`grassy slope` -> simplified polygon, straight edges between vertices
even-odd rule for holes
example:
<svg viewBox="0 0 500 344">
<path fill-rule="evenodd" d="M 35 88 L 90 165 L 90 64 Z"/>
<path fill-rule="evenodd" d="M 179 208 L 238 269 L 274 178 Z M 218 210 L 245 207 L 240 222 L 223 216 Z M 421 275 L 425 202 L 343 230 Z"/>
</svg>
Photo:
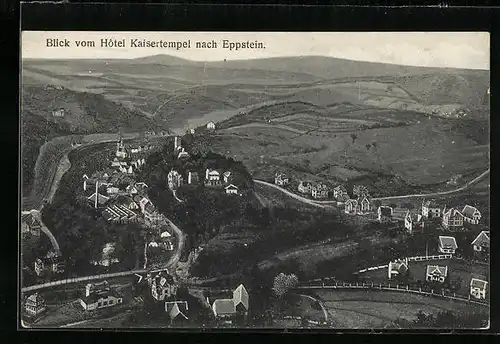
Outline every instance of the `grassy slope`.
<svg viewBox="0 0 500 344">
<path fill-rule="evenodd" d="M 149 119 L 128 110 L 118 104 L 111 102 L 100 95 L 78 92 L 67 90 L 46 89 L 40 86 L 24 86 L 22 92 L 22 112 L 21 119 L 22 151 L 23 191 L 28 192 L 33 180 L 33 170 L 41 145 L 57 136 L 81 133 L 117 132 L 121 128 L 125 131 L 138 131 L 159 127 Z M 52 116 L 52 109 L 63 108 L 69 112 L 64 118 L 56 118 Z"/>
</svg>

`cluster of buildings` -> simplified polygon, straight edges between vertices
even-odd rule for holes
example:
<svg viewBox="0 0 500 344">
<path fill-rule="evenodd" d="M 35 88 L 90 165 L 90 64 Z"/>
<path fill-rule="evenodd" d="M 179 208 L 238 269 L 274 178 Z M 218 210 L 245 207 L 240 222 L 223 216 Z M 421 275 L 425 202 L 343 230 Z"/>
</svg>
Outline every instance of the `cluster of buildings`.
<svg viewBox="0 0 500 344">
<path fill-rule="evenodd" d="M 233 178 L 234 176 L 232 171 L 221 171 L 217 169 L 205 168 L 205 177 L 202 184 L 206 187 L 219 188 L 224 188 L 226 194 L 230 194 L 241 195 L 240 191 L 238 186 L 233 184 Z M 200 177 L 198 172 L 194 171 L 186 171 L 184 175 L 173 168 L 172 168 L 167 177 L 167 184 L 170 190 L 174 191 L 184 185 L 196 186 L 200 184 Z M 189 155 L 181 145 L 181 140 L 179 137 L 175 137 L 174 142 L 174 154 L 179 159 L 188 159 Z"/>
<path fill-rule="evenodd" d="M 231 324 L 238 322 L 245 321 L 248 315 L 249 305 L 249 295 L 242 283 L 232 292 L 232 298 L 215 299 L 211 305 L 211 308 L 216 319 L 224 324 Z M 210 306 L 210 301 L 207 296 L 207 302 Z"/>
<path fill-rule="evenodd" d="M 476 208 L 466 204 L 461 211 L 456 208 L 450 208 L 442 207 L 434 200 L 424 200 L 422 204 L 419 212 L 407 210 L 404 219 L 404 224 L 405 228 L 410 234 L 424 231 L 425 223 L 432 220 L 432 222 L 439 221 L 443 229 L 453 231 L 453 230 L 462 229 L 466 224 L 475 225 L 479 224 L 481 217 L 480 211 Z M 395 209 L 389 206 L 381 206 L 377 208 L 378 221 L 383 223 L 395 220 L 393 216 Z"/>
<path fill-rule="evenodd" d="M 447 265 L 427 265 L 426 268 L 425 280 L 428 282 L 440 283 L 441 284 L 445 282 L 449 276 L 449 270 Z M 390 279 L 405 276 L 409 273 L 409 265 L 408 258 L 388 262 L 388 278 Z M 484 278 L 471 277 L 470 284 L 470 295 L 475 298 L 482 299 L 486 298 L 486 290 L 488 283 Z M 453 255 L 455 254 L 458 247 L 455 237 L 451 236 L 439 236 L 438 241 L 438 249 L 439 253 Z M 489 235 L 489 231 L 481 231 L 471 244 L 475 253 L 482 253 L 489 251 L 490 240 Z"/>
<path fill-rule="evenodd" d="M 178 287 L 178 282 L 173 275 L 171 275 L 166 271 L 160 271 L 154 275 L 148 274 L 147 279 L 152 298 L 157 301 L 164 302 L 165 307 L 165 311 L 169 316 L 171 321 L 184 320 L 188 320 L 189 314 L 188 315 L 189 307 L 187 300 L 179 300 L 177 295 Z M 231 298 L 225 298 L 215 299 L 211 302 L 207 296 L 206 302 L 209 304 L 215 318 L 223 324 L 231 324 L 235 321 L 245 320 L 248 314 L 249 304 L 249 294 L 241 283 L 232 293 Z"/>
<path fill-rule="evenodd" d="M 51 250 L 46 256 L 37 258 L 34 264 L 34 270 L 37 276 L 44 276 L 54 274 L 62 274 L 65 270 L 65 262 L 61 256 Z"/>
</svg>

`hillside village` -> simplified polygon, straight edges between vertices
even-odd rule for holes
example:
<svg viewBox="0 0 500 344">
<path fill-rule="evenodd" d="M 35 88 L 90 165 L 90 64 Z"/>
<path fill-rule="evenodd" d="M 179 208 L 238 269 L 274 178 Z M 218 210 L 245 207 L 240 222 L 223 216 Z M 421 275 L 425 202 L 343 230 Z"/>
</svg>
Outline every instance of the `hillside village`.
<svg viewBox="0 0 500 344">
<path fill-rule="evenodd" d="M 326 183 L 298 179 L 296 191 L 291 188 L 292 179 L 284 172 L 276 171 L 273 182 L 276 186 L 315 201 L 328 202 L 349 217 L 361 217 L 384 226 L 398 227 L 409 235 L 431 234 L 430 239 L 436 241 L 436 255 L 428 255 L 417 257 L 396 258 L 385 265 L 385 280 L 405 283 L 416 262 L 427 261 L 423 281 L 417 281 L 419 286 L 427 285 L 434 289 L 451 288 L 450 281 L 453 271 L 446 263 L 459 252 L 467 251 L 458 246 L 454 233 L 473 232 L 479 233 L 469 244 L 472 255 L 465 258 L 483 263 L 489 260 L 490 230 L 481 230 L 481 211 L 467 203 L 461 208 L 449 208 L 435 199 L 424 199 L 417 209 L 396 208 L 392 205 L 385 205 L 370 196 L 369 189 L 363 185 L 354 185 L 350 193 L 345 185 L 330 186 Z M 148 196 L 148 185 L 138 178 L 147 161 L 148 154 L 156 150 L 153 145 L 125 146 L 121 138 L 116 144 L 115 152 L 106 169 L 82 176 L 81 194 L 74 197 L 85 199 L 84 205 L 98 210 L 103 218 L 110 223 L 136 223 L 146 228 L 149 234 L 144 251 L 145 269 L 152 252 L 174 253 L 178 240 L 167 219 L 155 206 Z M 207 297 L 201 301 L 191 296 L 180 297 L 178 293 L 185 283 L 185 273 L 165 268 L 146 274 L 147 296 L 153 304 L 160 305 L 170 320 L 170 325 L 188 323 L 194 308 L 189 303 L 203 304 L 220 326 L 233 326 L 244 324 L 247 318 L 249 307 L 249 294 L 242 283 L 232 291 L 232 299 L 222 293 L 219 298 Z M 199 166 L 191 169 L 178 168 L 173 164 L 167 175 L 165 184 L 179 204 L 185 202 L 176 194 L 180 188 L 201 187 L 234 197 L 241 196 L 247 190 L 234 179 L 235 172 L 214 166 L 203 169 Z M 105 282 L 87 284 L 79 302 L 83 314 L 91 314 L 100 309 L 118 309 L 127 305 L 144 302 L 144 296 L 126 297 Z M 64 273 L 64 258 L 51 251 L 46 256 L 37 258 L 34 268 L 38 276 Z M 481 299 L 488 298 L 489 277 L 470 271 L 468 298 Z M 46 311 L 45 301 L 40 293 L 33 293 L 24 300 L 25 314 L 32 319 L 40 319 Z M 119 262 L 119 258 L 113 255 L 115 242 L 109 242 L 102 248 L 102 258 L 90 263 L 107 267 Z M 38 219 L 30 215 L 23 217 L 22 228 L 23 235 L 40 236 L 41 225 Z M 171 154 L 181 165 L 190 160 L 191 155 L 182 145 L 181 137 L 175 136 Z M 198 247 L 189 255 L 188 264 L 195 260 L 202 248 Z M 216 126 L 211 122 L 206 128 L 214 132 Z M 194 130 L 187 133 L 193 136 Z M 362 278 L 370 279 L 368 274 Z M 380 278 L 373 280 L 379 282 Z"/>
<path fill-rule="evenodd" d="M 176 249 L 175 244 L 179 241 L 164 215 L 159 212 L 148 196 L 148 185 L 137 178 L 146 163 L 148 154 L 157 149 L 153 145 L 125 146 L 121 137 L 116 144 L 115 152 L 106 169 L 83 175 L 81 193 L 74 196 L 83 200 L 82 206 L 91 207 L 99 211 L 106 222 L 119 224 L 136 223 L 147 229 L 148 237 L 144 251 L 146 268 L 151 252 L 172 252 Z M 169 316 L 172 323 L 189 320 L 189 306 L 187 300 L 178 300 L 177 294 L 182 278 L 179 270 L 174 273 L 162 267 L 157 273 L 148 273 L 146 279 L 148 286 L 150 299 L 164 305 L 165 311 Z M 206 168 L 203 175 L 201 171 L 185 171 L 185 176 L 172 168 L 167 176 L 167 186 L 179 202 L 184 202 L 176 197 L 176 191 L 181 187 L 205 187 L 215 191 L 217 190 L 229 196 L 241 196 L 242 194 L 232 171 L 213 168 Z M 248 293 L 244 286 L 240 285 L 233 292 L 233 298 L 217 298 L 203 301 L 212 308 L 213 317 L 222 325 L 240 324 L 245 321 L 249 306 Z M 112 288 L 108 281 L 86 284 L 84 296 L 79 299 L 79 304 L 89 317 L 97 310 L 125 306 L 127 302 L 121 292 Z M 35 271 L 38 276 L 50 277 L 64 272 L 64 259 L 50 250 L 47 256 L 38 258 L 35 263 Z M 46 311 L 45 301 L 40 293 L 33 293 L 24 300 L 25 315 L 31 320 L 40 319 Z M 109 242 L 103 247 L 101 259 L 89 263 L 107 268 L 120 261 L 114 253 L 115 242 Z M 40 236 L 40 222 L 34 216 L 23 216 L 22 229 L 23 235 Z M 189 160 L 190 155 L 181 145 L 181 137 L 174 137 L 173 154 L 180 161 Z M 196 248 L 189 256 L 189 261 L 195 260 L 201 248 Z M 139 295 L 132 303 L 138 300 L 144 301 Z M 200 175 L 205 176 L 200 181 Z"/>
</svg>

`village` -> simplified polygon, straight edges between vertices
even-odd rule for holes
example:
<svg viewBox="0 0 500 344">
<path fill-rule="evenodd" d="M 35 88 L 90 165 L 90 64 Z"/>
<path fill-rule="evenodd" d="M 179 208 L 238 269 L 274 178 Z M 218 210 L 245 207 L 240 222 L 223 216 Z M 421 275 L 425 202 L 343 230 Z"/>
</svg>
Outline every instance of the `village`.
<svg viewBox="0 0 500 344">
<path fill-rule="evenodd" d="M 144 279 L 139 275 L 140 281 L 147 281 L 149 299 L 162 304 L 172 323 L 189 319 L 189 306 L 187 300 L 179 300 L 177 293 L 179 286 L 184 283 L 181 265 L 174 253 L 177 248 L 180 257 L 182 233 L 176 233 L 171 223 L 154 205 L 147 195 L 148 185 L 142 181 L 137 179 L 138 173 L 146 163 L 147 154 L 155 149 L 154 145 L 125 146 L 121 137 L 116 144 L 114 156 L 105 170 L 96 171 L 90 175 L 86 174 L 82 176 L 82 194 L 74 197 L 85 197 L 85 206 L 95 208 L 107 222 L 120 224 L 137 223 L 148 230 L 148 239 L 144 248 L 144 268 L 149 270 Z M 185 176 L 172 167 L 168 175 L 166 184 L 178 202 L 184 202 L 175 195 L 177 190 L 182 187 L 205 187 L 233 197 L 242 195 L 238 185 L 233 184 L 233 172 L 228 170 L 221 171 L 216 168 L 205 168 L 203 181 L 199 177 L 204 171 L 184 171 Z M 79 307 L 74 313 L 88 314 L 89 319 L 96 310 L 127 306 L 126 297 L 118 290 L 113 288 L 107 280 L 101 282 L 86 284 L 78 303 Z M 240 324 L 246 317 L 249 306 L 248 293 L 243 285 L 239 285 L 232 293 L 232 298 L 205 298 L 202 302 L 206 308 L 210 308 L 214 318 L 223 325 Z M 45 256 L 36 258 L 34 269 L 37 275 L 49 280 L 61 275 L 65 270 L 65 262 L 61 254 L 50 250 Z M 41 293 L 35 292 L 24 299 L 23 308 L 27 321 L 38 322 L 47 312 L 46 303 Z M 22 235 L 41 236 L 42 223 L 38 217 L 30 214 L 23 216 L 21 229 Z M 107 268 L 120 261 L 115 254 L 115 242 L 109 242 L 102 249 L 102 258 L 90 263 Z M 178 160 L 187 161 L 191 155 L 181 146 L 181 138 L 175 136 L 172 153 Z M 155 254 L 163 255 L 167 253 L 168 261 L 163 260 L 156 264 L 148 263 Z M 134 298 L 128 297 L 129 304 L 143 303 L 143 298 L 140 293 Z M 202 248 L 197 248 L 189 254 L 188 262 L 194 260 Z"/>
<path fill-rule="evenodd" d="M 148 197 L 148 185 L 137 177 L 146 163 L 148 154 L 156 149 L 151 145 L 125 146 L 121 138 L 116 144 L 114 155 L 107 168 L 82 177 L 81 197 L 85 197 L 86 206 L 98 210 L 103 218 L 110 223 L 137 223 L 148 230 L 148 238 L 144 248 L 144 268 L 147 274 L 137 274 L 140 282 L 147 283 L 147 288 L 142 287 L 141 291 L 125 296 L 107 280 L 86 284 L 80 291 L 81 296 L 73 307 L 80 307 L 73 312 L 92 318 L 97 310 L 125 307 L 144 303 L 144 290 L 148 299 L 161 308 L 168 317 L 171 325 L 180 325 L 188 323 L 192 313 L 200 304 L 220 326 L 233 326 L 246 324 L 249 308 L 249 293 L 242 283 L 231 291 L 225 290 L 221 293 L 204 293 L 202 297 L 194 298 L 188 293 L 178 292 L 186 286 L 186 271 L 189 267 L 203 248 L 199 247 L 189 254 L 188 263 L 180 263 L 174 252 L 181 249 L 182 234 L 174 230 L 172 222 L 162 214 Z M 426 285 L 433 289 L 450 288 L 450 281 L 454 272 L 453 268 L 441 262 L 448 262 L 460 252 L 460 258 L 486 265 L 489 258 L 490 231 L 481 229 L 481 211 L 467 203 L 461 209 L 448 207 L 435 199 L 424 199 L 419 208 L 407 209 L 382 204 L 379 200 L 372 198 L 367 187 L 363 185 L 354 185 L 351 193 L 341 184 L 332 188 L 325 183 L 298 179 L 296 192 L 291 187 L 291 179 L 285 172 L 277 171 L 274 176 L 273 184 L 277 187 L 300 195 L 320 204 L 330 204 L 347 216 L 361 217 L 384 226 L 396 227 L 410 235 L 430 234 L 435 247 L 435 255 L 429 255 L 427 246 L 425 256 L 413 257 L 396 257 L 385 265 L 354 272 L 361 280 L 376 283 L 390 281 L 409 284 L 408 279 L 415 266 L 426 260 L 424 272 L 417 282 L 420 288 Z M 210 168 L 178 169 L 172 165 L 169 170 L 165 184 L 177 202 L 185 202 L 177 196 L 179 189 L 201 187 L 220 192 L 228 197 L 237 197 L 248 191 L 234 179 L 234 171 L 221 169 L 216 166 Z M 63 257 L 51 249 L 45 256 L 36 258 L 34 269 L 38 276 L 57 276 L 64 272 L 65 264 Z M 469 271 L 464 283 L 468 283 L 468 297 L 478 300 L 489 299 L 488 291 L 489 277 L 483 271 Z M 24 298 L 23 309 L 25 316 L 35 322 L 43 318 L 47 311 L 46 302 L 41 293 L 35 292 Z M 42 223 L 35 215 L 24 215 L 21 229 L 22 235 L 41 236 Z M 108 267 L 120 261 L 114 254 L 114 242 L 109 242 L 102 249 L 102 259 L 91 261 L 93 265 Z M 174 136 L 171 154 L 177 161 L 187 162 L 191 156 L 182 145 L 181 137 Z M 468 244 L 469 250 L 458 246 L 455 233 L 476 233 L 475 238 Z M 153 253 L 166 255 L 167 259 L 152 264 Z M 210 131 L 215 131 L 215 125 L 212 121 L 205 128 Z M 369 276 L 372 271 L 386 271 L 386 273 Z M 189 130 L 188 134 L 193 135 L 195 130 Z"/>
<path fill-rule="evenodd" d="M 389 205 L 382 205 L 380 200 L 371 198 L 367 187 L 363 185 L 353 185 L 351 196 L 344 185 L 340 184 L 332 188 L 328 187 L 326 183 L 303 180 L 299 180 L 297 189 L 298 194 L 321 202 L 335 205 L 344 213 L 349 216 L 359 216 L 368 221 L 372 221 L 391 228 L 396 232 L 412 235 L 428 235 L 435 255 L 429 254 L 429 246 L 425 247 L 425 256 L 398 258 L 384 265 L 365 269 L 355 274 L 362 280 L 375 283 L 395 281 L 404 284 L 408 284 L 411 270 L 410 265 L 419 265 L 423 261 L 428 261 L 419 277 L 412 279 L 420 286 L 427 286 L 434 291 L 450 286 L 454 271 L 447 265 L 453 257 L 471 262 L 474 262 L 464 279 L 463 283 L 468 283 L 468 294 L 462 296 L 479 300 L 487 299 L 489 272 L 485 267 L 489 261 L 490 231 L 481 227 L 481 213 L 476 207 L 466 204 L 462 208 L 448 207 L 435 199 L 423 199 L 419 207 L 405 208 L 397 207 L 393 204 Z M 274 184 L 290 191 L 291 179 L 285 172 L 277 171 L 274 177 Z M 474 240 L 463 243 L 466 247 L 459 248 L 455 234 L 460 235 L 465 233 L 475 235 Z M 377 278 L 371 278 L 370 272 L 381 268 L 388 270 L 385 275 L 378 274 Z M 460 272 L 460 280 L 463 276 L 463 271 Z M 456 290 L 463 289 L 457 286 Z M 479 267 L 478 271 L 473 267 Z"/>
</svg>

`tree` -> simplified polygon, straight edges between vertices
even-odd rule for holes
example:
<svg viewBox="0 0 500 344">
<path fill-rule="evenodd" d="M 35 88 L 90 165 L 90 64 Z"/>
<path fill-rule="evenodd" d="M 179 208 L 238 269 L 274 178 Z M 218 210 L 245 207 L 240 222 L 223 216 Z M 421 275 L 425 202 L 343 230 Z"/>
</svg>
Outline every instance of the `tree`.
<svg viewBox="0 0 500 344">
<path fill-rule="evenodd" d="M 369 193 L 368 188 L 364 185 L 354 185 L 353 190 L 354 197 L 355 196 L 360 197 L 367 196 Z"/>
<path fill-rule="evenodd" d="M 365 147 L 368 151 L 369 150 L 371 146 L 370 144 L 366 144 Z"/>
<path fill-rule="evenodd" d="M 280 273 L 274 278 L 273 291 L 276 296 L 281 299 L 282 298 L 288 293 L 290 289 L 294 288 L 298 283 L 298 279 L 296 275 L 295 274 L 291 274 L 287 275 L 283 273 Z"/>
<path fill-rule="evenodd" d="M 356 134 L 352 133 L 350 136 L 352 140 L 352 142 L 353 144 L 358 137 Z"/>
</svg>

